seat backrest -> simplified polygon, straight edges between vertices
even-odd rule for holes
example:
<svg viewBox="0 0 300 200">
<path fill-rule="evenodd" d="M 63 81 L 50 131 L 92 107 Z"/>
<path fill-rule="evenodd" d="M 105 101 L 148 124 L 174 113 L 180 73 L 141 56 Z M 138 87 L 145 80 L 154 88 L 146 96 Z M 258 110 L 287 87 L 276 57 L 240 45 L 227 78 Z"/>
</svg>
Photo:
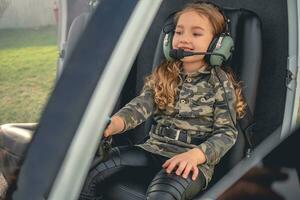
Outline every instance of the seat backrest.
<svg viewBox="0 0 300 200">
<path fill-rule="evenodd" d="M 90 13 L 86 12 L 82 13 L 78 16 L 75 18 L 71 24 L 68 34 L 67 39 L 65 50 L 65 58 L 68 58 L 75 46 L 75 45 L 79 38 L 86 26 Z"/>
<path fill-rule="evenodd" d="M 71 23 L 70 28 L 68 32 L 67 39 L 63 47 L 60 52 L 60 58 L 62 62 L 60 63 L 57 74 L 58 74 L 59 77 L 60 75 L 61 74 L 63 69 L 64 63 L 66 61 L 73 50 L 79 38 L 86 26 L 90 13 L 86 12 L 82 13 L 78 16 L 74 18 L 73 22 Z"/>
<path fill-rule="evenodd" d="M 256 13 L 245 9 L 225 9 L 225 14 L 231 21 L 230 31 L 235 43 L 235 50 L 230 64 L 235 74 L 242 83 L 243 87 L 243 95 L 247 104 L 249 109 L 247 111 L 249 115 L 253 116 L 255 112 L 255 108 L 257 96 L 258 84 L 261 69 L 262 59 L 262 25 L 260 20 Z M 238 120 L 238 125 L 239 135 L 236 143 L 232 149 L 225 156 L 221 162 L 217 167 L 215 171 L 215 180 L 227 172 L 245 156 L 247 147 L 246 142 L 245 133 L 241 125 L 242 120 Z"/>
</svg>

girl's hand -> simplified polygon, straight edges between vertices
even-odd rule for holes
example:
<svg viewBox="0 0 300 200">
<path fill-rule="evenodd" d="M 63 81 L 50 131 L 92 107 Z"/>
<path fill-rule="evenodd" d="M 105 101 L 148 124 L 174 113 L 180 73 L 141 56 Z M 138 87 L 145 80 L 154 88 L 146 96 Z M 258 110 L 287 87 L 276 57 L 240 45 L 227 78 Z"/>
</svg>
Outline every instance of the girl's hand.
<svg viewBox="0 0 300 200">
<path fill-rule="evenodd" d="M 116 134 L 122 132 L 122 130 L 123 130 L 125 126 L 124 122 L 122 118 L 118 116 L 113 116 L 111 119 L 111 121 L 109 125 L 108 125 L 104 131 L 103 135 L 104 137 L 108 137 Z"/>
<path fill-rule="evenodd" d="M 199 149 L 197 147 L 186 152 L 176 155 L 173 157 L 167 160 L 162 166 L 166 171 L 167 173 L 171 173 L 177 167 L 175 174 L 179 176 L 181 175 L 183 178 L 187 178 L 189 174 L 192 170 L 193 173 L 192 178 L 192 180 L 196 180 L 197 177 L 199 172 L 197 165 L 202 164 L 206 161 L 206 159 L 203 152 Z"/>
</svg>

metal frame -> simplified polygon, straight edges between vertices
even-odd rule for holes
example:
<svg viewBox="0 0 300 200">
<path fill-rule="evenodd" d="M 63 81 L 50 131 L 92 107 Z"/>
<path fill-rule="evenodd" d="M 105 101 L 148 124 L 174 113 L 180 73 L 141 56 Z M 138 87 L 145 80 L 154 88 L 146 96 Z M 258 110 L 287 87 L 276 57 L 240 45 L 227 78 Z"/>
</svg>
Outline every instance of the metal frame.
<svg viewBox="0 0 300 200">
<path fill-rule="evenodd" d="M 61 52 L 64 48 L 65 50 L 65 45 L 67 38 L 67 25 L 68 7 L 67 0 L 59 0 L 59 8 L 60 10 L 58 28 L 58 44 L 59 52 Z M 57 64 L 56 80 L 58 80 L 59 77 L 62 71 L 62 69 L 63 59 L 59 56 Z"/>
<path fill-rule="evenodd" d="M 297 116 L 298 111 L 299 107 L 300 89 L 299 83 L 300 79 L 300 73 L 298 69 L 299 63 L 299 57 L 300 57 L 299 53 L 300 41 L 299 43 L 300 33 L 299 31 L 300 23 L 299 19 L 300 15 L 300 10 L 299 6 L 300 4 L 300 0 L 287 0 L 288 16 L 288 47 L 287 70 L 287 88 L 284 115 L 283 119 L 281 135 L 281 139 L 287 136 L 290 132 L 294 130 L 296 126 Z"/>
<path fill-rule="evenodd" d="M 140 47 L 162 1 L 163 0 L 148 1 L 150 0 L 140 0 L 132 14 L 125 29 L 122 34 L 106 66 L 101 78 L 98 83 L 94 93 L 91 99 L 70 146 L 62 166 L 56 179 L 49 195 L 49 200 L 64 199 L 76 199 L 79 193 L 86 176 L 95 151 L 99 142 L 99 140 L 105 125 L 105 120 L 99 121 L 99 119 L 104 119 L 110 115 L 116 100 L 128 75 L 131 67 Z M 110 101 L 108 101 L 102 96 L 110 96 Z M 118 79 L 113 79 L 114 75 L 118 73 Z M 94 130 L 100 130 L 98 132 Z"/>
</svg>

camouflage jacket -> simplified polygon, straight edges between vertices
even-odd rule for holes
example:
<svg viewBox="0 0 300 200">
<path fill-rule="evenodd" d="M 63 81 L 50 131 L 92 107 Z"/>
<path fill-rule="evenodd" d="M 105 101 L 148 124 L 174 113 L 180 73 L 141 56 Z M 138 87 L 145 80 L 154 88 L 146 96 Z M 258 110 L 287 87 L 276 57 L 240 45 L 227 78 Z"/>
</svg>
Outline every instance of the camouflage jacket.
<svg viewBox="0 0 300 200">
<path fill-rule="evenodd" d="M 180 74 L 181 80 L 177 88 L 177 94 L 175 100 L 174 108 L 172 111 L 162 110 L 158 110 L 154 104 L 152 89 L 148 86 L 144 87 L 140 95 L 136 97 L 115 114 L 119 116 L 124 120 L 125 126 L 125 131 L 133 128 L 143 122 L 152 115 L 155 123 L 159 126 L 169 126 L 186 131 L 188 135 L 206 138 L 201 144 L 191 144 L 160 136 L 150 131 L 150 138 L 144 144 L 138 145 L 147 151 L 169 157 L 182 153 L 196 147 L 201 149 L 204 153 L 206 157 L 206 163 L 198 166 L 206 178 L 206 186 L 211 179 L 215 165 L 219 162 L 221 157 L 232 147 L 236 140 L 238 132 L 231 119 L 228 108 L 231 110 L 233 120 L 236 121 L 236 113 L 234 107 L 236 99 L 232 83 L 228 79 L 226 73 L 220 68 L 216 68 L 219 78 L 223 81 L 223 85 L 225 89 L 228 102 L 228 107 L 225 98 L 224 90 L 217 77 L 214 70 L 210 67 L 203 67 L 197 71 L 188 75 Z"/>
</svg>

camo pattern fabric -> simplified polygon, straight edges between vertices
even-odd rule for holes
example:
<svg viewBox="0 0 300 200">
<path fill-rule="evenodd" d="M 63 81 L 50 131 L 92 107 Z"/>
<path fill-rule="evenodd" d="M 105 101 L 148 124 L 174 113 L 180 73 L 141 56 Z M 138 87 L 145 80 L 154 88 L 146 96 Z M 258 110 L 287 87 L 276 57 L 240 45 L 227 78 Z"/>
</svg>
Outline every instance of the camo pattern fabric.
<svg viewBox="0 0 300 200">
<path fill-rule="evenodd" d="M 150 131 L 150 138 L 144 144 L 138 145 L 147 151 L 169 157 L 185 152 L 193 148 L 200 148 L 204 153 L 206 157 L 206 162 L 198 167 L 203 173 L 206 179 L 206 187 L 212 178 L 214 167 L 220 160 L 223 155 L 232 147 L 236 140 L 238 132 L 235 126 L 236 120 L 236 113 L 234 107 L 236 100 L 234 89 L 225 72 L 221 68 L 203 67 L 196 72 L 186 75 L 180 72 L 181 83 L 178 84 L 177 93 L 175 100 L 174 109 L 162 110 L 156 109 L 154 102 L 152 89 L 146 85 L 143 89 L 140 95 L 136 97 L 115 114 L 119 116 L 124 120 L 125 126 L 125 131 L 133 128 L 140 124 L 153 114 L 154 123 L 156 123 L 157 127 L 162 126 L 174 127 L 176 129 L 186 130 L 188 136 L 198 136 L 206 139 L 201 144 L 192 144 L 160 136 Z M 223 88 L 218 79 L 218 76 L 223 83 Z M 226 97 L 224 96 L 224 88 L 226 91 Z M 226 101 L 227 96 L 228 106 Z"/>
</svg>

